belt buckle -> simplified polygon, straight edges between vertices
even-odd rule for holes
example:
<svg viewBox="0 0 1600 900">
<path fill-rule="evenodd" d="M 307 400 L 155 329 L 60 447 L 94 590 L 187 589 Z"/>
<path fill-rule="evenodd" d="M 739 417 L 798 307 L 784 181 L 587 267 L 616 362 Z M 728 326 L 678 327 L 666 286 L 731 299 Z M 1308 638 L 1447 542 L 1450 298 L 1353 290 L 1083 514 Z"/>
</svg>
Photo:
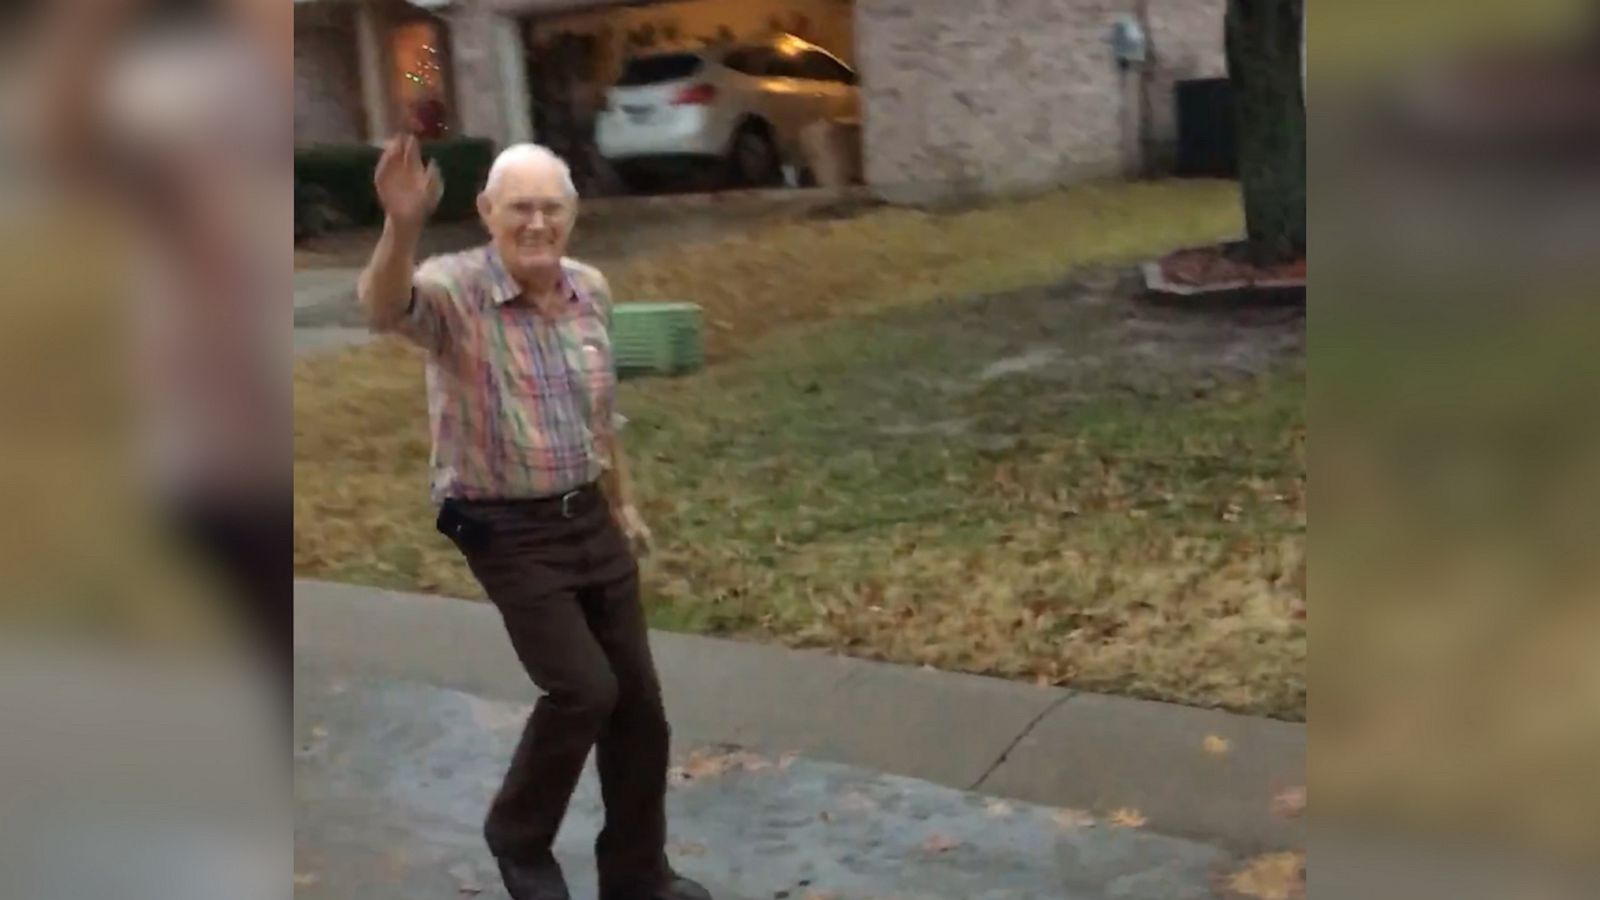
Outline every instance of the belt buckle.
<svg viewBox="0 0 1600 900">
<path fill-rule="evenodd" d="M 560 504 L 562 517 L 566 519 L 571 519 L 575 516 L 573 509 L 576 501 L 580 496 L 581 490 L 575 490 L 562 495 L 560 499 Z"/>
</svg>

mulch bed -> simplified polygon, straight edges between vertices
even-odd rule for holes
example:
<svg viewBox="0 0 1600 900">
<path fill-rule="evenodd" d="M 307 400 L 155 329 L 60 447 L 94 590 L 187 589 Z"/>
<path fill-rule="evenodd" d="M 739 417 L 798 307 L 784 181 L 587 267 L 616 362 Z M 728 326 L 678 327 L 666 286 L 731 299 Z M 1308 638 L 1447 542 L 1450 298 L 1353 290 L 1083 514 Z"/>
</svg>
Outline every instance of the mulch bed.
<svg viewBox="0 0 1600 900">
<path fill-rule="evenodd" d="M 1220 245 L 1179 251 L 1162 258 L 1159 262 L 1163 276 L 1170 283 L 1192 287 L 1303 283 L 1308 275 L 1306 261 L 1302 259 L 1289 263 L 1263 267 L 1255 265 L 1245 259 L 1238 245 Z"/>
</svg>

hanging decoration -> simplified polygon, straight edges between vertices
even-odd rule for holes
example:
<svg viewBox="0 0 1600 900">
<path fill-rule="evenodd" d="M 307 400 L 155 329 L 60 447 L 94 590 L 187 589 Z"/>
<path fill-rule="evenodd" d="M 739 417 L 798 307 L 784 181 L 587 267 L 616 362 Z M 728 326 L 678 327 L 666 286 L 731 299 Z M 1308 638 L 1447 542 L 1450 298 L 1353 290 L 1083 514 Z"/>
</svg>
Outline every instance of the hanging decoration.
<svg viewBox="0 0 1600 900">
<path fill-rule="evenodd" d="M 424 87 L 431 87 L 437 85 L 442 71 L 439 61 L 439 50 L 432 45 L 425 44 L 420 46 L 421 53 L 418 59 L 413 61 L 413 68 L 403 74 L 405 78 L 415 84 Z"/>
</svg>

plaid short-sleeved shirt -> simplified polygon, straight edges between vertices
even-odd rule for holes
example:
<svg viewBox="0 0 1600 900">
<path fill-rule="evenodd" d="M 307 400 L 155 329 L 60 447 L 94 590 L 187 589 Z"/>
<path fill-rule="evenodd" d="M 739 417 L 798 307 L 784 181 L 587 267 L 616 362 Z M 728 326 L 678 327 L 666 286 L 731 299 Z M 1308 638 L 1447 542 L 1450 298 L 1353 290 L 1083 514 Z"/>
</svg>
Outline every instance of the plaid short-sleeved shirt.
<svg viewBox="0 0 1600 900">
<path fill-rule="evenodd" d="M 427 350 L 426 381 L 432 442 L 431 485 L 432 499 L 518 499 L 556 496 L 597 480 L 609 463 L 596 437 L 616 427 L 614 404 L 616 374 L 609 336 L 611 298 L 606 281 L 596 269 L 574 260 L 563 260 L 566 304 L 559 318 L 549 319 L 524 298 L 492 246 L 427 259 L 415 272 L 412 306 L 396 330 Z"/>
</svg>

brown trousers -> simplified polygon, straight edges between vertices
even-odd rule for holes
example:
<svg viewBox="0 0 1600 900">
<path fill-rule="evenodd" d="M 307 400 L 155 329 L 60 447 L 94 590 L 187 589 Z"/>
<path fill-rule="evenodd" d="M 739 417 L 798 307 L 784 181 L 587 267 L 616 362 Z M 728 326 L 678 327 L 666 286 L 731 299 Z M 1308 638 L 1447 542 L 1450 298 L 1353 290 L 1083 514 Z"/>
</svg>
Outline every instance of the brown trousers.
<svg viewBox="0 0 1600 900">
<path fill-rule="evenodd" d="M 528 721 L 484 826 L 487 843 L 497 857 L 514 862 L 545 863 L 590 750 L 594 748 L 606 813 L 595 848 L 602 893 L 655 890 L 667 878 L 665 808 L 669 732 L 640 599 L 637 564 L 599 489 L 590 486 L 565 505 L 559 500 L 450 502 L 441 513 L 440 529 L 450 535 L 503 618 L 520 662 L 543 693 Z"/>
</svg>

